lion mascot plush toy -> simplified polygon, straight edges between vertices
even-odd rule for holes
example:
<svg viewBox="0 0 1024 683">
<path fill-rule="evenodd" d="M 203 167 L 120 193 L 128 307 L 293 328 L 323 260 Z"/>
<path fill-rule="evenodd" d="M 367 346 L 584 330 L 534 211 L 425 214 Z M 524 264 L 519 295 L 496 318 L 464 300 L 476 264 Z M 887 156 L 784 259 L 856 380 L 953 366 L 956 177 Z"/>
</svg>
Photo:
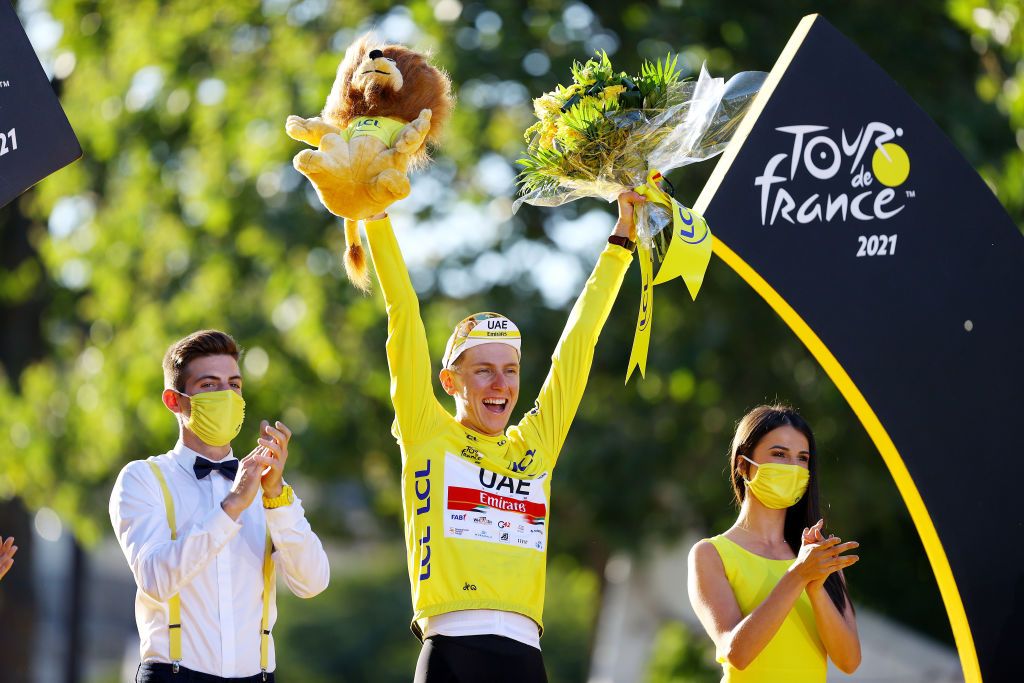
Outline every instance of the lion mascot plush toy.
<svg viewBox="0 0 1024 683">
<path fill-rule="evenodd" d="M 429 159 L 427 142 L 435 145 L 453 109 L 450 80 L 444 72 L 431 65 L 425 56 L 404 46 L 379 44 L 371 34 L 366 34 L 349 47 L 339 67 L 331 92 L 319 117 L 305 119 L 294 115 L 287 118 L 286 129 L 288 136 L 319 148 L 303 150 L 294 157 L 293 166 L 311 181 L 325 207 L 334 214 L 345 219 L 345 266 L 349 279 L 364 292 L 370 287 L 367 266 L 358 231 L 358 221 L 382 212 L 392 203 L 407 196 L 410 190 L 407 173 L 424 165 Z"/>
</svg>

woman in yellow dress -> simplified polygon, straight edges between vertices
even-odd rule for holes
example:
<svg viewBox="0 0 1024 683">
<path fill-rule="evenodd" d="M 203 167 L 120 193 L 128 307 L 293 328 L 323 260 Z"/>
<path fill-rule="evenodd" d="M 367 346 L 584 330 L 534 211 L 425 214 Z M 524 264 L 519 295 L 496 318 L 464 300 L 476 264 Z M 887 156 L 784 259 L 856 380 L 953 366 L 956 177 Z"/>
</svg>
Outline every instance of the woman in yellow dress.
<svg viewBox="0 0 1024 683">
<path fill-rule="evenodd" d="M 817 477 L 817 456 L 813 433 L 806 421 L 791 407 L 775 405 L 756 407 L 739 421 L 732 444 L 730 461 L 731 483 L 740 511 L 735 524 L 723 534 L 696 543 L 689 554 L 688 592 L 695 612 L 715 644 L 724 672 L 723 683 L 759 682 L 820 683 L 826 680 L 827 657 L 844 673 L 853 673 L 861 659 L 855 615 L 841 570 L 857 562 L 858 556 L 845 554 L 859 543 L 823 536 Z"/>
</svg>

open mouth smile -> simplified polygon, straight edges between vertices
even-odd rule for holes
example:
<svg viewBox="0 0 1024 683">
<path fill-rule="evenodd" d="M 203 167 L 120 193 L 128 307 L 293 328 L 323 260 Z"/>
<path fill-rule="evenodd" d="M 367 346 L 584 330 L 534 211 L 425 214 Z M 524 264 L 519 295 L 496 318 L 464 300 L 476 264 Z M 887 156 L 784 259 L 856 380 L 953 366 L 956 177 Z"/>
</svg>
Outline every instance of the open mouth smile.
<svg viewBox="0 0 1024 683">
<path fill-rule="evenodd" d="M 508 399 L 500 398 L 485 398 L 482 402 L 486 410 L 495 414 L 499 414 L 504 413 L 509 403 Z"/>
</svg>

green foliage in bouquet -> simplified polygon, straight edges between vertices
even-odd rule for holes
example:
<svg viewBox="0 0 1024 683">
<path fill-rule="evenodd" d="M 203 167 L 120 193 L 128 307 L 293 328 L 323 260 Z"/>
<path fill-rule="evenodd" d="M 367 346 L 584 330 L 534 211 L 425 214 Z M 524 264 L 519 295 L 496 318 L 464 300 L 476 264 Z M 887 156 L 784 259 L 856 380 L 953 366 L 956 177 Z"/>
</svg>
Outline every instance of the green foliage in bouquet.
<svg viewBox="0 0 1024 683">
<path fill-rule="evenodd" d="M 662 60 L 644 63 L 636 76 L 614 69 L 606 53 L 600 50 L 597 58 L 583 63 L 575 62 L 571 68 L 572 82 L 569 86 L 558 85 L 556 89 L 534 100 L 534 112 L 538 120 L 524 132 L 524 138 L 528 145 L 526 153 L 518 162 L 523 169 L 518 178 L 524 193 L 540 190 L 554 190 L 566 182 L 605 180 L 629 185 L 636 182 L 637 158 L 642 159 L 645 151 L 654 147 L 667 130 L 645 135 L 638 141 L 635 130 L 667 109 L 686 99 L 681 89 L 673 87 L 683 81 L 677 66 L 678 57 L 668 55 Z M 620 163 L 627 153 L 634 164 Z"/>
</svg>

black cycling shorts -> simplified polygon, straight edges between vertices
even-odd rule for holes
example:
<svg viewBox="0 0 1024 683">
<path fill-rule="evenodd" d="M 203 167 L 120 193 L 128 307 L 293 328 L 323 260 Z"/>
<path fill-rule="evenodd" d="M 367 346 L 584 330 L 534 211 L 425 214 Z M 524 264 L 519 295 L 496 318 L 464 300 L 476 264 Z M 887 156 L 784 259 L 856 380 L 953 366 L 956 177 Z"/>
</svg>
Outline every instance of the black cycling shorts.
<svg viewBox="0 0 1024 683">
<path fill-rule="evenodd" d="M 515 640 L 496 635 L 452 636 L 435 635 L 424 641 L 417 665 L 414 683 L 548 683 L 540 650 Z"/>
</svg>

